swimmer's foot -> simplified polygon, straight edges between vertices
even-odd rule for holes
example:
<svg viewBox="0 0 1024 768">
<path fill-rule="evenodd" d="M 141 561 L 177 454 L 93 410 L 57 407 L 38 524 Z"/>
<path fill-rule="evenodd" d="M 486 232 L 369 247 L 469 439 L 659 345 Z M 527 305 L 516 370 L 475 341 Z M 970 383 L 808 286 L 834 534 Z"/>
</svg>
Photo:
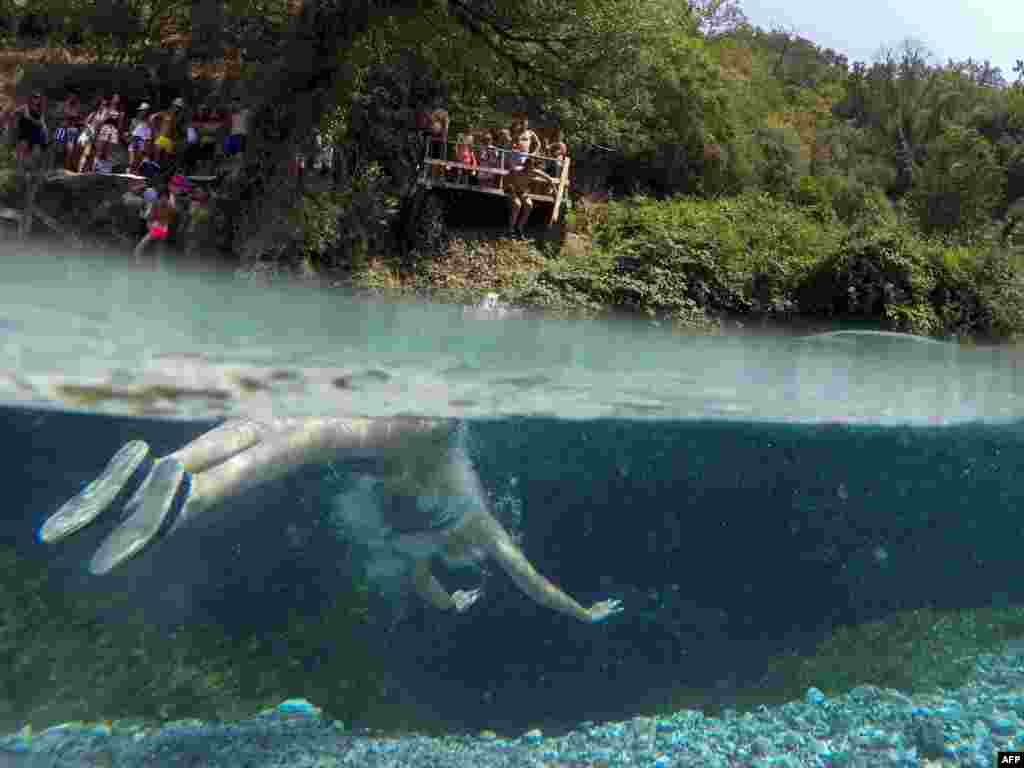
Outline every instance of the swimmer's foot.
<svg viewBox="0 0 1024 768">
<path fill-rule="evenodd" d="M 161 530 L 185 474 L 184 466 L 176 458 L 166 457 L 156 462 L 145 482 L 145 492 L 135 504 L 134 512 L 115 529 L 95 553 L 88 569 L 95 575 L 105 574 L 143 549 Z"/>
<path fill-rule="evenodd" d="M 126 444 L 113 456 L 99 476 L 74 497 L 68 501 L 44 523 L 39 532 L 39 540 L 50 543 L 57 541 L 81 529 L 97 518 L 112 502 L 148 455 L 149 447 L 144 441 L 135 440 Z"/>
</svg>

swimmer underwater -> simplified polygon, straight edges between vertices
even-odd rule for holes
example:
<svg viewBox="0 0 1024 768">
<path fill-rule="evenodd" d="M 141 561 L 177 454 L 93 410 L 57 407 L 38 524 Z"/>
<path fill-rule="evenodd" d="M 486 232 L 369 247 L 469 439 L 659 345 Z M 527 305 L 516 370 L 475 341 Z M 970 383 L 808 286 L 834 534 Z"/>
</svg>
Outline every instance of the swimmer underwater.
<svg viewBox="0 0 1024 768">
<path fill-rule="evenodd" d="M 391 499 L 382 512 L 360 522 L 364 537 L 386 539 L 392 551 L 412 562 L 411 577 L 416 592 L 435 608 L 463 612 L 481 597 L 481 589 L 448 593 L 431 571 L 431 560 L 438 555 L 452 564 L 491 556 L 525 594 L 539 604 L 588 623 L 597 623 L 622 611 L 620 600 L 605 600 L 585 608 L 535 570 L 500 522 L 489 512 L 475 471 L 467 459 L 453 448 L 454 421 L 410 417 L 367 418 L 361 417 L 230 420 L 202 435 L 170 455 L 156 459 L 147 476 L 125 506 L 128 516 L 99 547 L 89 564 L 92 574 L 105 574 L 143 550 L 161 531 L 182 483 L 186 495 L 180 513 L 167 530 L 167 536 L 204 517 L 212 507 L 311 464 L 371 458 L 382 468 L 383 487 Z M 121 447 L 97 478 L 66 503 L 40 527 L 39 539 L 48 543 L 59 541 L 90 524 L 112 503 L 149 454 L 149 445 L 136 439 Z M 423 498 L 434 500 L 434 512 L 424 511 Z"/>
</svg>

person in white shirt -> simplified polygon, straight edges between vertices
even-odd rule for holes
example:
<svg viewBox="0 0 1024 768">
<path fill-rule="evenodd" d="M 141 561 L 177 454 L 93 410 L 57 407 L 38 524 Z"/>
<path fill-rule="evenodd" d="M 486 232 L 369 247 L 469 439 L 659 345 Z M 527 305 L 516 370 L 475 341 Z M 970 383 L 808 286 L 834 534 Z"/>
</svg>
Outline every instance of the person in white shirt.
<svg viewBox="0 0 1024 768">
<path fill-rule="evenodd" d="M 142 160 L 146 155 L 152 144 L 153 132 L 149 120 L 149 113 L 150 105 L 145 101 L 136 109 L 136 116 L 132 121 L 130 130 L 129 159 L 128 173 L 137 174 Z"/>
</svg>

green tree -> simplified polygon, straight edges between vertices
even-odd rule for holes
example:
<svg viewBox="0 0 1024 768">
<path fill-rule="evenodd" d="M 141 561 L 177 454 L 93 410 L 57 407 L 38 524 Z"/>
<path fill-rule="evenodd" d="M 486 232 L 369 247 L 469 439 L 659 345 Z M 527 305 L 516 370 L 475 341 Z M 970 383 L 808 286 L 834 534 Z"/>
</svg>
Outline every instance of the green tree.
<svg viewBox="0 0 1024 768">
<path fill-rule="evenodd" d="M 1003 199 L 1003 190 L 1006 178 L 1005 169 L 999 164 L 992 144 L 974 129 L 951 125 L 928 146 L 927 160 L 922 168 L 912 195 L 912 203 L 924 230 L 928 232 L 954 233 L 969 237 L 990 220 L 993 212 Z"/>
</svg>

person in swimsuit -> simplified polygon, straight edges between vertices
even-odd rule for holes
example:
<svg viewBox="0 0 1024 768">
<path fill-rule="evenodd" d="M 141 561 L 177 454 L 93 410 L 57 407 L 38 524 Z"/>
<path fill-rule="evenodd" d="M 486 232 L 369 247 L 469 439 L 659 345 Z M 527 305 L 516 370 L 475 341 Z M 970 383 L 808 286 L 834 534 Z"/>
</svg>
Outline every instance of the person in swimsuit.
<svg viewBox="0 0 1024 768">
<path fill-rule="evenodd" d="M 157 152 L 157 162 L 165 168 L 173 166 L 177 155 L 180 136 L 184 119 L 185 103 L 181 97 L 176 97 L 173 101 L 170 109 L 151 115 L 150 120 L 155 138 L 154 146 Z"/>
<path fill-rule="evenodd" d="M 533 206 L 533 201 L 529 193 L 532 182 L 544 182 L 554 192 L 558 182 L 536 166 L 537 160 L 531 156 L 532 132 L 524 131 L 518 137 L 515 149 L 508 154 L 508 172 L 504 180 L 504 189 L 510 200 L 509 232 L 512 236 L 521 237 L 525 235 L 525 228 Z"/>
<path fill-rule="evenodd" d="M 464 611 L 480 597 L 481 590 L 447 592 L 430 570 L 432 557 L 440 555 L 451 561 L 492 557 L 524 593 L 540 604 L 587 623 L 596 623 L 622 611 L 620 600 L 605 600 L 585 608 L 539 573 L 488 508 L 474 468 L 455 448 L 455 422 L 414 417 L 366 418 L 280 418 L 267 421 L 229 420 L 169 455 L 158 459 L 125 507 L 129 515 L 100 546 L 90 562 L 90 572 L 103 575 L 140 552 L 162 531 L 180 487 L 184 485 L 184 503 L 166 536 L 211 515 L 211 510 L 246 492 L 312 464 L 361 459 L 376 460 L 382 475 L 382 485 L 391 501 L 372 521 L 358 512 L 352 521 L 370 539 L 388 538 L 392 550 L 413 561 L 408 575 L 417 594 L 440 610 Z M 42 542 L 57 542 L 91 523 L 111 504 L 149 454 L 147 443 L 136 439 L 121 447 L 99 476 L 43 523 L 38 535 Z"/>
<path fill-rule="evenodd" d="M 95 148 L 97 172 L 109 172 L 113 160 L 114 148 L 120 144 L 125 127 L 125 114 L 120 94 L 114 94 L 110 102 L 103 120 L 98 129 Z"/>
<path fill-rule="evenodd" d="M 79 146 L 81 150 L 78 166 L 78 173 L 91 172 L 95 158 L 95 146 L 100 129 L 105 121 L 109 106 L 109 99 L 104 96 L 98 100 L 96 108 L 86 119 L 84 128 L 79 136 Z"/>
<path fill-rule="evenodd" d="M 130 128 L 129 159 L 127 172 L 131 174 L 137 174 L 143 158 L 147 155 L 152 144 L 153 132 L 149 120 L 149 112 L 150 106 L 148 102 L 142 102 L 136 110 L 136 116 L 132 121 Z"/>
<path fill-rule="evenodd" d="M 165 187 L 159 191 L 150 211 L 147 221 L 147 232 L 135 247 L 133 254 L 136 266 L 143 266 L 145 253 L 151 244 L 155 244 L 156 256 L 153 262 L 157 267 L 161 265 L 166 244 L 171 234 L 171 230 L 175 223 L 177 212 L 169 190 Z"/>
<path fill-rule="evenodd" d="M 37 165 L 43 150 L 47 143 L 47 130 L 45 120 L 45 110 L 43 102 L 43 96 L 41 92 L 34 92 L 27 103 L 17 109 L 15 114 L 16 148 L 16 160 L 19 168 L 26 168 L 29 164 Z"/>
<path fill-rule="evenodd" d="M 78 153 L 78 137 L 82 127 L 83 119 L 81 104 L 78 95 L 70 92 L 64 102 L 61 127 L 55 131 L 55 143 L 62 154 L 63 166 L 67 171 L 74 171 L 77 167 Z"/>
</svg>

